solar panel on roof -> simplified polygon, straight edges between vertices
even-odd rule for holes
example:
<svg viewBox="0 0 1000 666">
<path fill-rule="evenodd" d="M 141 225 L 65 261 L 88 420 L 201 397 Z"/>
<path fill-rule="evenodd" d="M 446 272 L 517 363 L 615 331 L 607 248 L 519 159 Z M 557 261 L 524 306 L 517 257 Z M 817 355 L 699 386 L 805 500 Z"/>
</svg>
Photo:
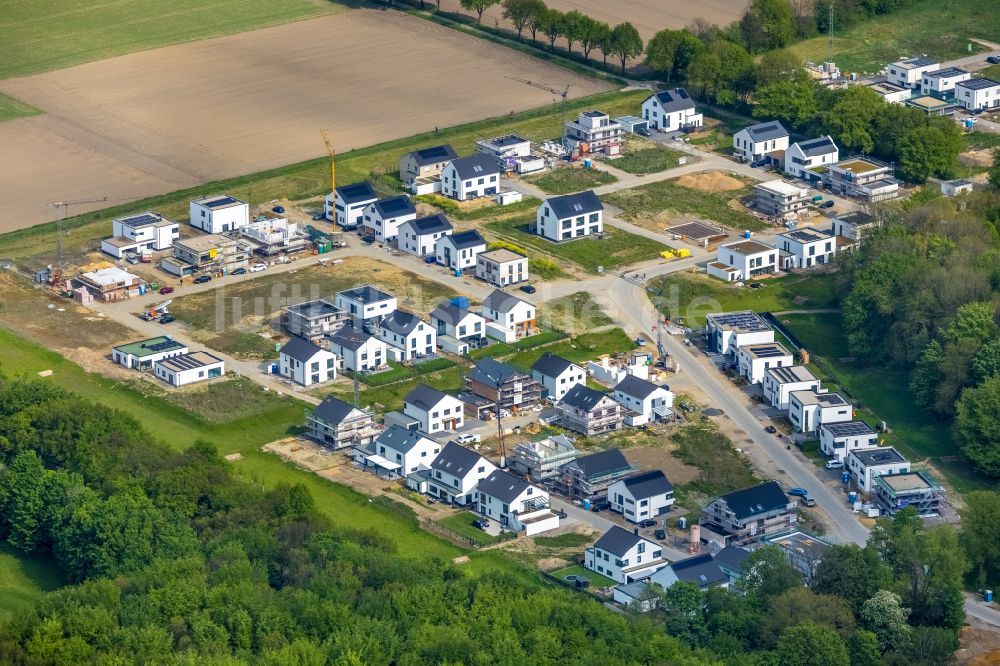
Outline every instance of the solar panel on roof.
<svg viewBox="0 0 1000 666">
<path fill-rule="evenodd" d="M 145 214 L 141 214 L 126 218 L 122 221 L 133 226 L 138 226 L 155 223 L 159 221 L 161 217 L 147 213 Z"/>
<path fill-rule="evenodd" d="M 238 202 L 238 200 L 234 198 L 229 196 L 225 196 L 217 199 L 212 200 L 204 204 L 207 207 L 211 208 L 225 206 L 233 204 Z"/>
<path fill-rule="evenodd" d="M 147 347 L 149 349 L 152 351 L 157 352 L 172 348 L 178 345 L 173 340 L 163 341 L 164 342 L 155 343 Z"/>
<path fill-rule="evenodd" d="M 770 327 L 756 313 L 750 312 L 736 312 L 734 313 L 723 313 L 712 316 L 713 320 L 718 324 L 754 331 L 761 331 L 770 330 Z"/>
<path fill-rule="evenodd" d="M 447 152 L 443 146 L 438 146 L 430 148 L 419 151 L 422 156 L 427 157 L 436 157 L 443 156 L 447 155 Z"/>
<path fill-rule="evenodd" d="M 770 358 L 788 355 L 786 351 L 776 346 L 769 346 L 767 347 L 751 347 L 752 350 L 755 355 L 761 358 Z"/>
<path fill-rule="evenodd" d="M 688 99 L 689 97 L 685 89 L 681 88 L 680 88 L 676 90 L 678 96 L 682 99 Z"/>
<path fill-rule="evenodd" d="M 867 424 L 857 421 L 829 424 L 823 426 L 834 438 L 858 436 L 873 434 L 875 433 Z"/>
</svg>

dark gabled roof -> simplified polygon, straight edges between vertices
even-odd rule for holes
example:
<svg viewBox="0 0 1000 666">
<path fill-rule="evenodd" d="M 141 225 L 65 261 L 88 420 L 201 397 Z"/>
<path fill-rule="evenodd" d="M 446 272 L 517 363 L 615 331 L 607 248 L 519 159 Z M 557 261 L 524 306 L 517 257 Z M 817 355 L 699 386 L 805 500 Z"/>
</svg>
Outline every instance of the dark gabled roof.
<svg viewBox="0 0 1000 666">
<path fill-rule="evenodd" d="M 449 395 L 437 389 L 421 383 L 408 393 L 404 400 L 405 403 L 411 404 L 420 409 L 428 412 Z"/>
<path fill-rule="evenodd" d="M 309 340 L 294 336 L 281 348 L 279 353 L 301 362 L 306 362 L 323 349 Z"/>
<path fill-rule="evenodd" d="M 394 298 L 393 296 L 370 285 L 364 285 L 348 290 L 338 292 L 337 296 L 341 296 L 365 304 L 370 304 Z"/>
<path fill-rule="evenodd" d="M 757 124 L 745 128 L 754 142 L 766 141 L 789 136 L 788 133 L 780 122 L 774 121 Z"/>
<path fill-rule="evenodd" d="M 452 441 L 447 443 L 440 453 L 431 464 L 431 468 L 442 471 L 457 477 L 463 477 L 478 464 L 482 458 L 479 454 Z"/>
<path fill-rule="evenodd" d="M 715 555 L 714 560 L 718 565 L 727 567 L 733 570 L 738 571 L 742 570 L 743 564 L 750 555 L 749 551 L 733 546 L 727 546 L 721 550 Z"/>
<path fill-rule="evenodd" d="M 535 363 L 530 370 L 536 371 L 547 377 L 557 377 L 575 364 L 561 357 L 546 351 Z"/>
<path fill-rule="evenodd" d="M 634 375 L 628 375 L 612 389 L 615 392 L 620 392 L 640 400 L 644 399 L 661 387 L 653 383 Z"/>
<path fill-rule="evenodd" d="M 347 204 L 354 204 L 367 201 L 367 203 L 377 199 L 377 194 L 371 185 L 366 181 L 347 185 L 336 188 L 337 195 Z"/>
<path fill-rule="evenodd" d="M 422 321 L 419 317 L 411 313 L 401 310 L 396 310 L 382 318 L 381 323 L 381 327 L 391 332 L 405 337 L 418 327 Z"/>
<path fill-rule="evenodd" d="M 463 180 L 482 177 L 486 175 L 495 174 L 499 174 L 500 167 L 496 157 L 488 154 L 477 154 L 467 157 L 455 159 L 450 164 L 455 168 L 458 178 Z"/>
<path fill-rule="evenodd" d="M 323 420 L 333 424 L 338 424 L 341 422 L 357 408 L 333 396 L 327 396 L 315 409 L 313 413 L 316 417 L 322 418 Z"/>
<path fill-rule="evenodd" d="M 428 439 L 414 431 L 397 425 L 393 425 L 378 436 L 376 442 L 400 453 L 407 453 L 422 441 Z"/>
<path fill-rule="evenodd" d="M 424 166 L 454 160 L 457 156 L 453 148 L 448 144 L 444 144 L 410 152 L 418 166 Z"/>
<path fill-rule="evenodd" d="M 355 351 L 362 347 L 368 341 L 374 337 L 362 330 L 354 328 L 352 324 L 347 324 L 330 336 L 331 343 Z"/>
<path fill-rule="evenodd" d="M 531 484 L 503 470 L 497 470 L 477 485 L 477 491 L 495 498 L 504 503 L 509 504 L 518 498 Z"/>
<path fill-rule="evenodd" d="M 635 545 L 644 540 L 643 538 L 629 531 L 618 526 L 614 526 L 594 544 L 594 548 L 598 548 L 619 556 L 627 554 Z"/>
<path fill-rule="evenodd" d="M 671 112 L 694 108 L 694 103 L 684 88 L 676 88 L 657 92 L 652 96 L 655 96 L 664 110 L 668 112 Z"/>
<path fill-rule="evenodd" d="M 804 155 L 811 157 L 829 154 L 838 152 L 838 148 L 830 135 L 826 135 L 818 138 L 798 143 L 797 145 Z"/>
<path fill-rule="evenodd" d="M 446 232 L 452 230 L 453 226 L 444 214 L 437 213 L 432 215 L 418 218 L 405 223 L 404 226 L 409 226 L 415 231 L 417 235 L 423 235 Z"/>
<path fill-rule="evenodd" d="M 656 470 L 625 478 L 623 482 L 634 498 L 639 499 L 648 498 L 663 494 L 669 493 L 673 491 L 672 485 L 661 470 Z"/>
<path fill-rule="evenodd" d="M 458 250 L 469 249 L 487 244 L 485 240 L 477 230 L 471 230 L 453 234 L 449 236 L 449 243 Z"/>
<path fill-rule="evenodd" d="M 597 196 L 591 189 L 583 192 L 548 198 L 544 203 L 549 205 L 556 217 L 560 219 L 602 211 L 604 206 Z"/>
<path fill-rule="evenodd" d="M 496 289 L 483 300 L 482 305 L 487 308 L 492 309 L 498 312 L 507 312 L 517 305 L 518 301 L 531 304 L 518 297 L 498 289 Z"/>
<path fill-rule="evenodd" d="M 407 195 L 400 195 L 395 197 L 376 201 L 373 205 L 378 214 L 384 219 L 389 218 L 393 218 L 416 213 L 415 206 Z"/>
<path fill-rule="evenodd" d="M 585 478 L 597 477 L 617 472 L 625 472 L 633 468 L 619 449 L 613 448 L 607 450 L 578 458 L 566 465 L 573 465 L 581 469 Z"/>
<path fill-rule="evenodd" d="M 511 366 L 497 361 L 492 358 L 484 358 L 478 362 L 474 368 L 469 372 L 469 378 L 473 381 L 490 386 L 494 386 L 498 383 L 503 384 L 513 378 L 525 378 L 526 376 Z"/>
<path fill-rule="evenodd" d="M 446 302 L 437 306 L 429 315 L 434 319 L 440 320 L 452 325 L 456 325 L 470 314 L 482 319 L 481 316 L 457 305 L 451 302 Z"/>
<path fill-rule="evenodd" d="M 670 567 L 679 580 L 691 582 L 702 588 L 724 583 L 728 581 L 728 577 L 720 568 L 709 552 L 673 562 Z"/>
<path fill-rule="evenodd" d="M 773 481 L 732 492 L 721 497 L 738 519 L 744 519 L 759 514 L 786 507 L 789 502 L 787 497 L 777 482 Z"/>
<path fill-rule="evenodd" d="M 588 412 L 595 408 L 602 399 L 609 396 L 605 393 L 588 387 L 584 384 L 576 384 L 564 395 L 560 403 L 583 410 Z"/>
</svg>

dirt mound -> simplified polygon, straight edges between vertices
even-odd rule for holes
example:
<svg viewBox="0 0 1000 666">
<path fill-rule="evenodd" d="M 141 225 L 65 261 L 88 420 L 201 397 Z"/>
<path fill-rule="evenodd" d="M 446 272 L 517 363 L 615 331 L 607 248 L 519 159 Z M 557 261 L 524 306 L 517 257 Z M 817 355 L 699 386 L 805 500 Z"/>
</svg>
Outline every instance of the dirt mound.
<svg viewBox="0 0 1000 666">
<path fill-rule="evenodd" d="M 718 171 L 713 171 L 681 176 L 676 181 L 677 184 L 689 188 L 704 191 L 729 191 L 742 189 L 744 185 L 740 180 L 724 174 Z"/>
</svg>

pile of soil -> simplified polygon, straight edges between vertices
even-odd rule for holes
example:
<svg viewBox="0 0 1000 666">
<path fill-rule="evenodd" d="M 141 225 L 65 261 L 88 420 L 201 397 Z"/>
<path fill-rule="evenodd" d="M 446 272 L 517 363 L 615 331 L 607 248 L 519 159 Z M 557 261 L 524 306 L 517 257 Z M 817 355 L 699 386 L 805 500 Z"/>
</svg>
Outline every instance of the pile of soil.
<svg viewBox="0 0 1000 666">
<path fill-rule="evenodd" d="M 677 184 L 689 188 L 704 191 L 729 191 L 742 189 L 744 185 L 741 181 L 718 171 L 700 173 L 681 176 L 676 181 Z"/>
</svg>

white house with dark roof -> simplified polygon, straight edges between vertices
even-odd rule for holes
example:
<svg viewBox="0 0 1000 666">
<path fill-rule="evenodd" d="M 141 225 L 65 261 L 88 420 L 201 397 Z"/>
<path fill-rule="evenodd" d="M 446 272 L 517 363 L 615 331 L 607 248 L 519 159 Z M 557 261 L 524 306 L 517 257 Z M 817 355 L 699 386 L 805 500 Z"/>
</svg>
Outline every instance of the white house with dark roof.
<svg viewBox="0 0 1000 666">
<path fill-rule="evenodd" d="M 330 351 L 302 338 L 292 337 L 279 351 L 279 375 L 306 387 L 335 379 L 337 375 L 336 369 L 337 361 L 336 356 Z"/>
<path fill-rule="evenodd" d="M 736 354 L 736 365 L 739 376 L 745 377 L 750 384 L 761 384 L 769 369 L 790 366 L 794 363 L 792 355 L 779 342 L 744 345 L 738 348 Z"/>
<path fill-rule="evenodd" d="M 649 519 L 655 519 L 669 512 L 674 502 L 672 485 L 661 470 L 653 470 L 618 480 L 609 486 L 607 496 L 611 511 L 619 513 L 629 522 L 636 523 Z"/>
<path fill-rule="evenodd" d="M 788 414 L 789 420 L 797 432 L 808 433 L 815 432 L 821 425 L 851 421 L 853 417 L 853 406 L 838 393 L 831 393 L 814 390 L 800 390 L 789 393 Z"/>
<path fill-rule="evenodd" d="M 475 491 L 478 484 L 498 469 L 493 463 L 479 454 L 454 442 L 448 442 L 431 464 L 427 481 L 428 493 L 446 502 L 450 501 L 460 505 L 475 506 L 476 496 Z"/>
<path fill-rule="evenodd" d="M 221 234 L 240 229 L 249 224 L 249 204 L 229 195 L 217 195 L 189 201 L 189 216 L 191 226 L 208 234 Z"/>
<path fill-rule="evenodd" d="M 803 227 L 784 232 L 777 236 L 777 242 L 780 250 L 789 254 L 784 259 L 784 268 L 809 268 L 830 263 L 837 252 L 837 238 L 831 231 L 818 229 L 814 227 Z"/>
<path fill-rule="evenodd" d="M 1000 82 L 984 77 L 978 77 L 957 83 L 954 88 L 955 102 L 968 111 L 978 112 L 1000 108 Z"/>
<path fill-rule="evenodd" d="M 658 570 L 649 579 L 649 583 L 655 583 L 664 589 L 668 589 L 677 582 L 689 582 L 695 584 L 703 591 L 711 587 L 729 588 L 730 578 L 715 561 L 715 559 L 711 553 L 701 553 L 676 561 Z"/>
<path fill-rule="evenodd" d="M 609 394 L 592 389 L 584 384 L 576 384 L 562 397 L 557 406 L 560 416 L 559 424 L 564 428 L 578 432 L 587 436 L 591 436 L 621 430 L 623 416 L 621 406 Z"/>
<path fill-rule="evenodd" d="M 762 275 L 772 274 L 778 271 L 779 261 L 779 253 L 777 248 L 759 241 L 748 239 L 718 246 L 716 261 L 707 264 L 707 274 L 731 282 L 744 281 Z"/>
<path fill-rule="evenodd" d="M 416 218 L 416 209 L 409 197 L 405 195 L 401 195 L 394 197 L 376 201 L 367 205 L 363 210 L 362 234 L 373 236 L 376 242 L 386 243 L 397 238 L 400 225 Z"/>
<path fill-rule="evenodd" d="M 625 419 L 627 425 L 638 426 L 651 422 L 665 419 L 672 415 L 672 408 L 674 396 L 672 392 L 645 379 L 632 375 L 628 375 L 613 388 L 613 398 L 625 409 L 632 413 L 626 414 Z"/>
<path fill-rule="evenodd" d="M 112 237 L 102 240 L 102 251 L 120 260 L 128 253 L 142 254 L 146 252 L 167 250 L 171 248 L 175 239 L 179 238 L 179 227 L 177 223 L 163 217 L 157 213 L 148 212 L 117 218 L 112 221 Z"/>
<path fill-rule="evenodd" d="M 467 157 L 454 159 L 445 166 L 441 174 L 442 187 L 441 191 L 443 195 L 460 201 L 494 195 L 500 192 L 500 179 L 501 171 L 499 163 L 495 157 L 485 154 L 477 154 Z"/>
<path fill-rule="evenodd" d="M 390 358 L 398 362 L 406 362 L 435 353 L 437 345 L 435 329 L 416 315 L 402 310 L 396 310 L 382 318 L 379 326 L 378 333 L 381 340 L 388 345 L 388 353 Z"/>
<path fill-rule="evenodd" d="M 909 473 L 911 469 L 910 462 L 893 447 L 876 447 L 853 450 L 847 455 L 846 466 L 851 475 L 852 480 L 864 493 L 869 494 L 873 492 L 876 477 Z"/>
<path fill-rule="evenodd" d="M 451 302 L 445 302 L 436 307 L 430 314 L 431 324 L 434 328 L 437 336 L 438 345 L 454 353 L 460 353 L 446 348 L 445 340 L 449 339 L 453 341 L 462 343 L 473 348 L 478 348 L 485 336 L 486 320 L 478 314 Z"/>
<path fill-rule="evenodd" d="M 586 384 L 587 374 L 582 367 L 550 352 L 545 352 L 533 365 L 531 369 L 531 377 L 537 381 L 547 390 L 549 399 L 554 402 L 560 401 L 570 389 L 579 384 Z"/>
<path fill-rule="evenodd" d="M 370 372 L 386 366 L 388 362 L 388 352 L 386 343 L 380 339 L 359 328 L 348 325 L 341 328 L 329 337 L 331 351 L 340 359 L 340 368 L 355 372 Z"/>
<path fill-rule="evenodd" d="M 972 76 L 971 72 L 955 67 L 948 67 L 948 68 L 925 72 L 922 77 L 920 84 L 920 90 L 923 95 L 934 94 L 941 96 L 947 93 L 953 92 L 956 84 L 965 81 L 969 80 Z"/>
<path fill-rule="evenodd" d="M 398 302 L 396 297 L 380 290 L 371 285 L 364 285 L 339 292 L 335 296 L 335 305 L 349 314 L 357 327 L 380 320 L 397 309 Z"/>
<path fill-rule="evenodd" d="M 621 139 L 624 130 L 621 125 L 610 118 L 608 114 L 600 111 L 591 110 L 579 112 L 577 120 L 566 122 L 564 130 L 564 140 L 568 147 L 573 150 L 579 149 L 581 144 L 586 144 L 588 152 L 594 153 L 603 151 L 611 156 L 619 152 Z"/>
<path fill-rule="evenodd" d="M 432 215 L 414 219 L 403 223 L 399 227 L 397 245 L 399 250 L 421 258 L 425 256 L 434 254 L 435 245 L 439 239 L 453 232 L 453 227 L 444 214 L 438 213 Z"/>
<path fill-rule="evenodd" d="M 770 343 L 774 343 L 774 330 L 761 316 L 754 312 L 747 310 L 719 313 L 706 314 L 705 332 L 709 348 L 713 352 L 733 356 L 739 348 L 746 345 Z"/>
<path fill-rule="evenodd" d="M 789 134 L 779 121 L 769 121 L 749 126 L 735 133 L 733 137 L 734 156 L 741 161 L 754 163 L 765 158 L 778 151 L 785 151 L 789 146 Z"/>
<path fill-rule="evenodd" d="M 496 289 L 484 299 L 481 305 L 481 313 L 488 323 L 486 331 L 488 336 L 507 342 L 513 342 L 521 338 L 533 335 L 536 331 L 535 321 L 536 310 L 534 305 L 509 293 Z"/>
<path fill-rule="evenodd" d="M 603 233 L 603 204 L 592 190 L 554 197 L 545 200 L 537 210 L 535 230 L 539 235 L 556 242 L 575 239 Z"/>
<path fill-rule="evenodd" d="M 744 545 L 769 535 L 790 530 L 797 522 L 797 503 L 789 499 L 776 481 L 769 482 L 728 493 L 706 505 L 700 520 L 702 540 L 720 547 Z"/>
<path fill-rule="evenodd" d="M 939 70 L 941 64 L 927 57 L 914 57 L 891 63 L 886 67 L 886 79 L 889 84 L 908 89 L 920 89 L 924 74 Z"/>
<path fill-rule="evenodd" d="M 155 376 L 172 386 L 178 387 L 223 376 L 225 372 L 225 367 L 223 359 L 204 351 L 198 351 L 168 358 L 155 362 L 153 366 Z"/>
<path fill-rule="evenodd" d="M 338 226 L 348 229 L 353 229 L 362 225 L 364 218 L 364 209 L 378 200 L 377 194 L 369 182 L 363 181 L 358 183 L 338 187 L 331 195 L 327 195 L 325 202 L 325 218 Z"/>
<path fill-rule="evenodd" d="M 394 424 L 377 435 L 377 437 L 355 447 L 353 457 L 355 462 L 363 468 L 381 475 L 404 476 L 428 469 L 441 450 L 441 444 L 419 433 Z"/>
<path fill-rule="evenodd" d="M 499 248 L 494 250 L 479 253 L 476 259 L 476 277 L 496 287 L 503 287 L 521 282 L 529 279 L 528 258 L 523 254 L 504 248 Z"/>
<path fill-rule="evenodd" d="M 490 475 L 480 481 L 476 487 L 476 510 L 485 517 L 498 521 L 501 527 L 516 532 L 524 532 L 526 536 L 532 536 L 559 527 L 559 517 L 550 510 L 548 491 L 525 481 L 521 478 L 503 470 L 494 470 Z"/>
<path fill-rule="evenodd" d="M 785 152 L 784 161 L 784 171 L 795 177 L 805 179 L 819 179 L 816 175 L 805 170 L 812 168 L 835 163 L 839 161 L 839 149 L 832 137 L 827 135 L 821 137 L 791 144 Z"/>
<path fill-rule="evenodd" d="M 464 422 L 463 409 L 464 405 L 459 399 L 443 392 L 421 383 L 416 386 L 404 399 L 404 415 L 419 421 L 419 431 L 432 435 L 455 430 L 461 428 Z"/>
<path fill-rule="evenodd" d="M 440 237 L 435 243 L 434 252 L 438 263 L 456 271 L 460 271 L 476 267 L 479 254 L 485 252 L 487 244 L 485 240 L 477 230 L 468 230 L 463 232 L 448 234 Z"/>
<path fill-rule="evenodd" d="M 768 369 L 765 373 L 762 382 L 764 401 L 773 407 L 783 410 L 788 410 L 791 393 L 798 391 L 815 390 L 820 390 L 820 381 L 807 367 L 800 365 Z"/>
<path fill-rule="evenodd" d="M 703 115 L 697 112 L 694 102 L 683 87 L 659 91 L 649 96 L 642 104 L 642 116 L 648 123 L 650 129 L 666 132 L 682 131 L 701 127 L 703 123 Z"/>
<path fill-rule="evenodd" d="M 328 447 L 337 450 L 354 446 L 364 446 L 370 444 L 381 431 L 381 427 L 374 422 L 371 410 L 355 407 L 333 396 L 328 396 L 308 414 L 306 420 L 307 436 Z"/>
<path fill-rule="evenodd" d="M 820 425 L 818 429 L 819 433 L 820 449 L 824 455 L 844 462 L 847 455 L 853 450 L 878 446 L 878 435 L 872 428 L 862 421 L 846 421 L 842 422 L 828 423 Z"/>
<path fill-rule="evenodd" d="M 404 155 L 400 160 L 400 177 L 404 186 L 415 194 L 424 194 L 440 191 L 440 182 L 441 172 L 448 163 L 457 158 L 457 154 L 450 145 L 445 144 L 412 151 Z"/>
<path fill-rule="evenodd" d="M 618 526 L 614 526 L 593 545 L 585 550 L 584 567 L 622 584 L 644 579 L 667 564 L 663 557 L 662 546 Z"/>
</svg>

